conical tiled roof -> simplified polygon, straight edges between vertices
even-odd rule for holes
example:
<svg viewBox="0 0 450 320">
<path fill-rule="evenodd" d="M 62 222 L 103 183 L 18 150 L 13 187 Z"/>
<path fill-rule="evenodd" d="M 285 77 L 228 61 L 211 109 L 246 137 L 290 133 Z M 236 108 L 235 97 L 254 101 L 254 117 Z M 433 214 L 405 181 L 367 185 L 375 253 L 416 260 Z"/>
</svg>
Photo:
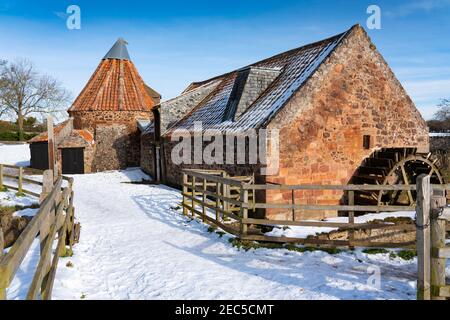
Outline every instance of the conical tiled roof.
<svg viewBox="0 0 450 320">
<path fill-rule="evenodd" d="M 119 39 L 113 46 L 105 56 L 84 88 L 72 105 L 68 112 L 85 111 L 151 111 L 151 109 L 157 102 L 151 97 L 145 84 L 130 58 L 127 49 L 125 40 Z"/>
</svg>

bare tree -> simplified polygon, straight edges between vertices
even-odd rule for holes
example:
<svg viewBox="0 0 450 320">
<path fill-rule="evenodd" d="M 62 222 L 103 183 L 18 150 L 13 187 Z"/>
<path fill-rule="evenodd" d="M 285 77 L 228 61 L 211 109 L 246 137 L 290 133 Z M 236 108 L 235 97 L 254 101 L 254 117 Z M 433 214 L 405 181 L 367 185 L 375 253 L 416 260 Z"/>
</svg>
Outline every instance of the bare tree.
<svg viewBox="0 0 450 320">
<path fill-rule="evenodd" d="M 440 104 L 438 104 L 438 106 L 439 110 L 436 112 L 434 118 L 435 116 L 436 120 L 443 121 L 449 121 L 450 119 L 450 99 L 442 99 Z"/>
<path fill-rule="evenodd" d="M 21 59 L 11 63 L 5 63 L 0 66 L 0 110 L 9 115 L 17 118 L 20 140 L 24 139 L 24 118 L 31 115 L 55 114 L 63 112 L 66 108 L 70 98 L 70 94 L 64 89 L 58 81 L 49 76 L 39 74 L 35 69 L 33 63 L 25 59 Z"/>
<path fill-rule="evenodd" d="M 7 61 L 5 60 L 0 60 L 0 92 L 2 92 L 2 90 L 5 86 L 6 84 L 4 80 L 3 73 L 3 68 L 7 63 Z M 6 113 L 7 109 L 7 108 L 0 103 L 0 119 Z"/>
</svg>

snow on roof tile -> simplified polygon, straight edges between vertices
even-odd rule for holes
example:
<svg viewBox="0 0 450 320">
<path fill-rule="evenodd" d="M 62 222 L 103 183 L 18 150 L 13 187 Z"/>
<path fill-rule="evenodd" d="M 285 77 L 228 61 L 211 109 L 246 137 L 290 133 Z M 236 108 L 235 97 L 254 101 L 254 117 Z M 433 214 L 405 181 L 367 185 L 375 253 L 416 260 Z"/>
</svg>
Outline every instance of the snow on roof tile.
<svg viewBox="0 0 450 320">
<path fill-rule="evenodd" d="M 220 80 L 221 82 L 213 92 L 175 125 L 171 129 L 168 133 L 169 136 L 175 129 L 193 129 L 194 122 L 201 121 L 204 129 L 212 129 L 234 131 L 240 131 L 258 127 L 273 117 L 289 99 L 306 81 L 329 55 L 349 31 L 327 39 L 295 49 L 286 52 L 253 64 L 247 67 L 280 68 L 282 71 L 277 79 L 256 100 L 237 121 L 223 121 L 229 99 L 237 76 L 238 70 L 204 81 L 191 84 L 186 91 L 209 82 Z"/>
</svg>

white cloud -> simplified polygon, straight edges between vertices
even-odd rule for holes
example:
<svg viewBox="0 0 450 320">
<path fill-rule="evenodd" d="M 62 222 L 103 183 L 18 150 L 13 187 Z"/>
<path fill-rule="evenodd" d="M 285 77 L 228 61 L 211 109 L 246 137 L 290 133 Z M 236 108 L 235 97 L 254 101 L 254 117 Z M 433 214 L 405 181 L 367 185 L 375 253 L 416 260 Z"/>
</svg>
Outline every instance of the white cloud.
<svg viewBox="0 0 450 320">
<path fill-rule="evenodd" d="M 440 80 L 426 80 L 406 81 L 403 83 L 406 89 L 415 101 L 428 101 L 432 99 L 439 99 L 444 98 L 450 96 L 450 79 L 444 79 Z"/>
<path fill-rule="evenodd" d="M 409 1 L 402 5 L 398 6 L 391 10 L 387 12 L 387 15 L 393 17 L 402 17 L 407 16 L 416 12 L 428 12 L 445 7 L 450 6 L 450 0 L 417 0 L 415 1 Z"/>
</svg>

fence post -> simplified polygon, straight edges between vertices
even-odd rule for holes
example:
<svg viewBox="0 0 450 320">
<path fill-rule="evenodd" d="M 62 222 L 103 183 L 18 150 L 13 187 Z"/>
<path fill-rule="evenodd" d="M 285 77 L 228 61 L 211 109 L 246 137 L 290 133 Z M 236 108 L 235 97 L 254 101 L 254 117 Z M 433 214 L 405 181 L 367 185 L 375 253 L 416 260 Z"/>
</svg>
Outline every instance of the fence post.
<svg viewBox="0 0 450 320">
<path fill-rule="evenodd" d="M 416 218 L 416 225 L 417 229 L 416 234 L 417 242 L 418 264 L 417 298 L 419 300 L 431 300 L 430 283 L 431 278 L 430 267 L 430 253 L 431 249 L 430 244 L 430 230 L 429 226 L 430 222 L 431 196 L 432 192 L 430 182 L 430 176 L 424 175 L 420 175 L 417 180 L 417 195 Z"/>
<path fill-rule="evenodd" d="M 348 193 L 348 205 L 350 206 L 354 206 L 354 190 L 350 190 Z M 353 248 L 352 243 L 354 242 L 354 238 L 355 232 L 354 228 L 351 228 L 348 235 L 349 237 L 350 248 Z M 354 215 L 354 211 L 349 211 L 349 222 L 350 224 L 354 224 L 355 222 Z"/>
<path fill-rule="evenodd" d="M 3 231 L 1 225 L 0 226 L 0 261 L 3 255 L 4 245 L 4 238 Z"/>
<path fill-rule="evenodd" d="M 188 183 L 188 177 L 186 173 L 183 173 L 183 189 L 182 187 L 183 193 L 182 200 L 183 214 L 186 215 L 188 214 L 187 208 L 184 206 L 187 205 L 186 196 L 185 196 L 188 192 L 188 187 L 186 186 Z"/>
<path fill-rule="evenodd" d="M 241 238 L 246 236 L 247 234 L 247 224 L 242 221 L 248 219 L 248 191 L 247 189 L 243 189 L 242 185 L 240 189 L 240 193 L 241 209 L 240 207 L 241 215 Z"/>
<path fill-rule="evenodd" d="M 291 196 L 292 204 L 292 221 L 295 221 L 295 210 L 296 212 L 294 205 L 295 207 L 295 191 L 293 188 Z M 254 198 L 254 195 L 253 196 Z"/>
<path fill-rule="evenodd" d="M 4 240 L 3 231 L 0 224 L 0 262 L 3 255 L 4 245 Z M 5 300 L 6 298 L 6 288 L 0 286 L 0 300 Z M 1 279 L 1 274 L 0 277 Z"/>
<path fill-rule="evenodd" d="M 45 170 L 43 174 L 43 181 L 42 190 L 40 196 L 40 202 L 41 204 L 52 190 L 53 188 L 53 174 L 52 170 Z"/>
<path fill-rule="evenodd" d="M 218 181 L 216 184 L 216 196 L 217 194 L 216 201 L 216 208 L 215 213 L 216 217 L 216 221 L 220 221 L 219 218 L 220 220 L 219 210 L 218 210 L 220 206 L 220 200 L 219 196 L 221 195 L 220 187 L 220 183 Z"/>
<path fill-rule="evenodd" d="M 446 206 L 446 198 L 442 196 L 437 196 L 432 198 L 431 205 L 432 212 L 430 220 L 431 228 L 431 293 L 431 300 L 446 300 L 445 296 L 440 298 L 439 293 L 440 287 L 444 287 L 446 284 L 446 258 L 438 258 L 438 250 L 445 247 L 446 235 L 446 220 L 439 218 L 439 211 L 441 208 Z"/>
<path fill-rule="evenodd" d="M 223 183 L 223 196 L 225 197 L 229 197 L 229 192 L 228 185 L 225 183 Z M 229 211 L 229 205 L 228 203 L 224 198 L 222 202 L 223 204 L 223 210 L 227 212 Z M 225 178 L 229 176 L 227 174 L 226 172 L 223 172 L 221 176 Z"/>
<path fill-rule="evenodd" d="M 196 183 L 196 177 L 194 176 L 192 176 L 192 207 L 192 217 L 195 217 L 195 199 L 196 191 L 195 193 Z"/>
<path fill-rule="evenodd" d="M 41 225 L 39 234 L 40 244 L 40 252 L 43 256 L 45 246 L 47 241 L 54 241 L 48 238 L 48 234 L 50 230 L 50 226 L 52 222 L 51 217 L 54 216 L 56 211 L 53 207 L 50 212 L 44 220 Z M 40 203 L 42 203 L 52 191 L 54 186 L 54 175 L 53 170 L 45 170 L 43 174 L 43 180 L 42 191 L 40 197 Z M 47 272 L 45 272 L 46 275 L 51 266 L 51 256 L 49 256 L 43 267 Z M 42 292 L 45 289 L 47 277 L 45 276 L 42 282 L 41 287 Z"/>
<path fill-rule="evenodd" d="M 4 170 L 3 164 L 0 164 L 0 191 L 4 190 L 3 189 L 3 168 Z"/>
<path fill-rule="evenodd" d="M 206 192 L 207 186 L 206 179 L 203 179 L 203 185 L 202 204 L 202 211 L 203 215 L 202 220 L 204 222 L 206 222 L 206 217 L 205 219 L 206 213 L 206 199 L 207 201 Z"/>
<path fill-rule="evenodd" d="M 23 167 L 19 167 L 19 171 L 18 186 L 18 193 L 21 194 L 23 193 Z"/>
</svg>

